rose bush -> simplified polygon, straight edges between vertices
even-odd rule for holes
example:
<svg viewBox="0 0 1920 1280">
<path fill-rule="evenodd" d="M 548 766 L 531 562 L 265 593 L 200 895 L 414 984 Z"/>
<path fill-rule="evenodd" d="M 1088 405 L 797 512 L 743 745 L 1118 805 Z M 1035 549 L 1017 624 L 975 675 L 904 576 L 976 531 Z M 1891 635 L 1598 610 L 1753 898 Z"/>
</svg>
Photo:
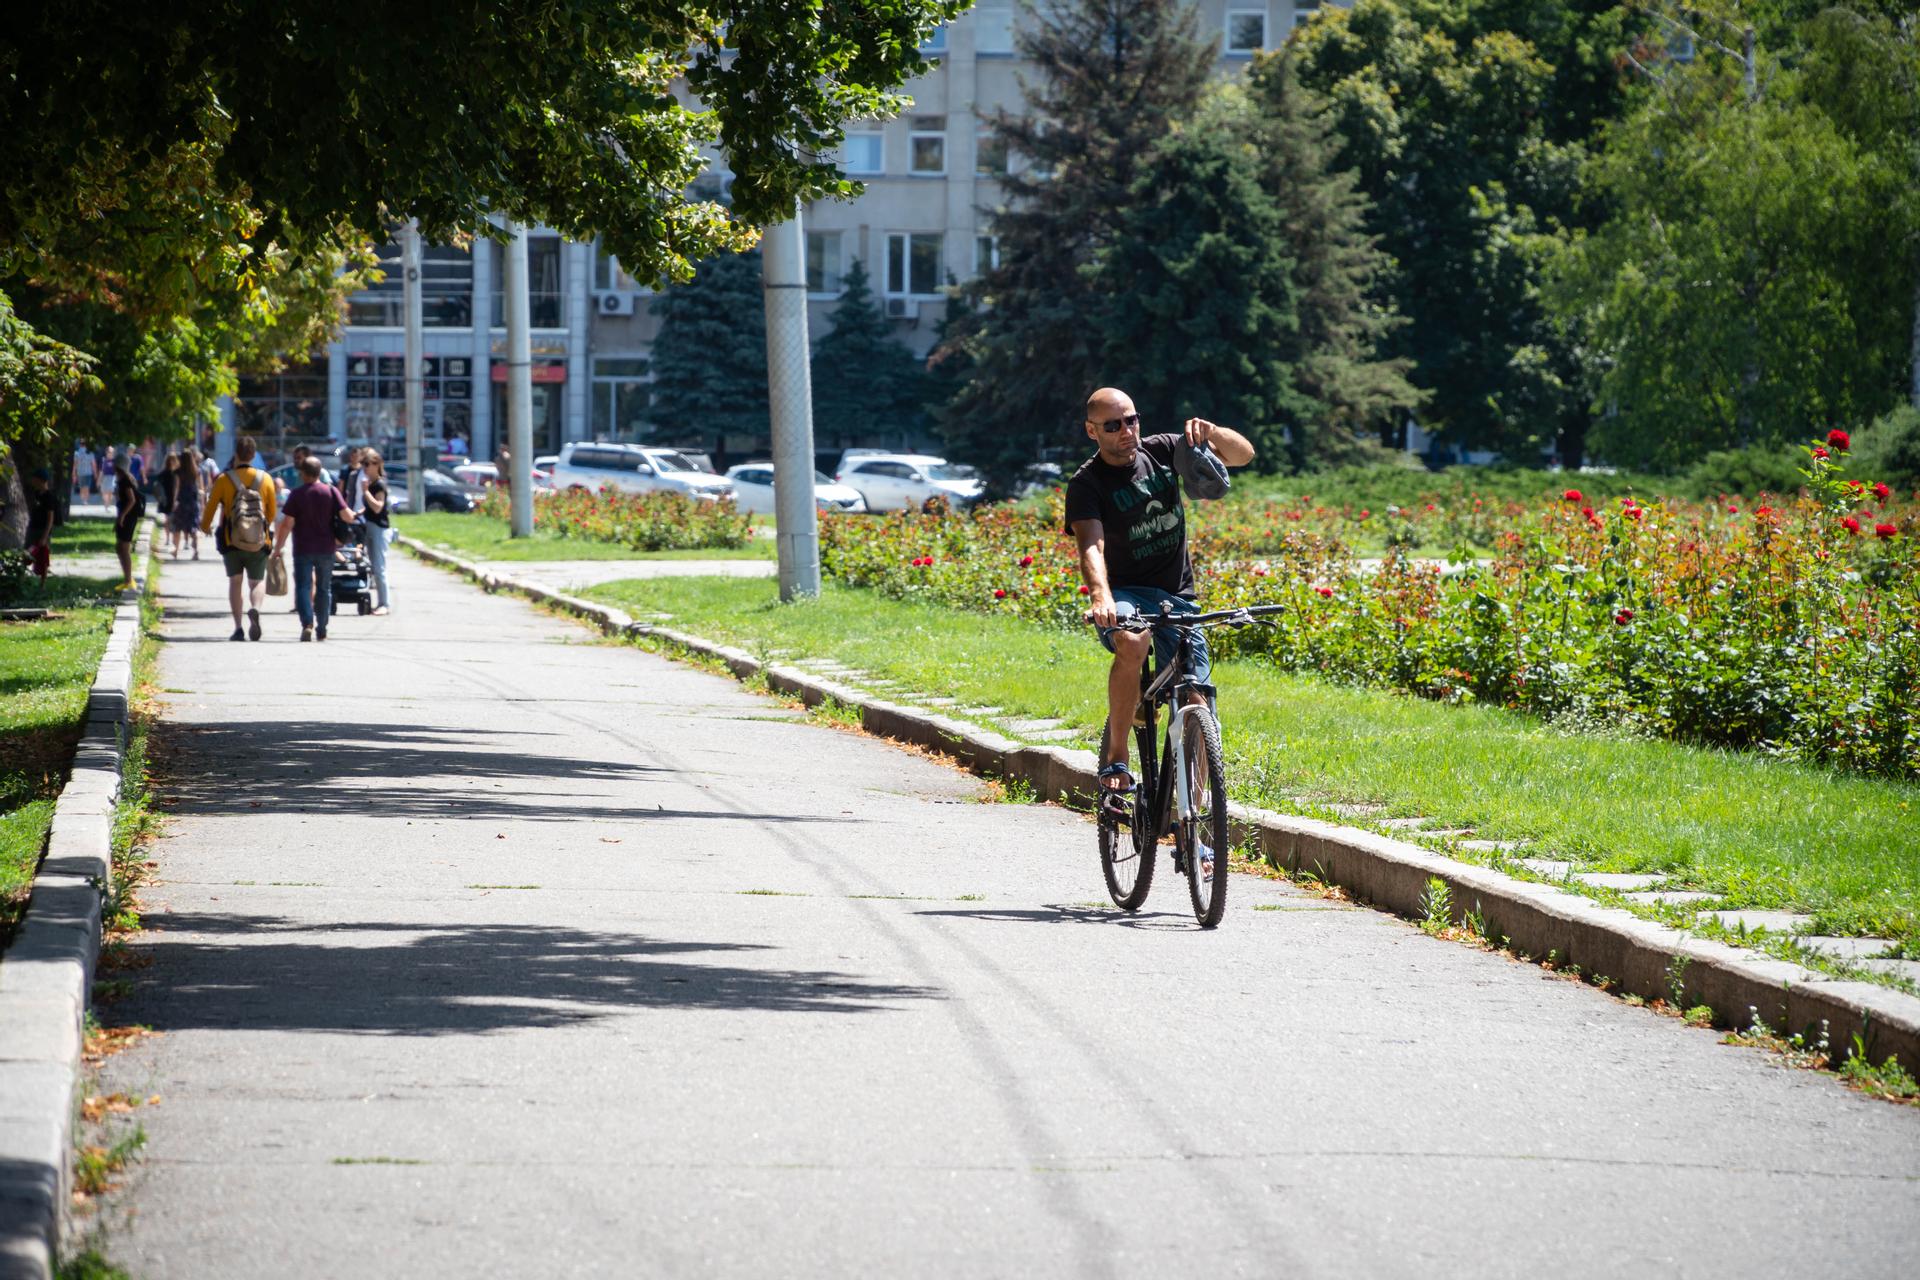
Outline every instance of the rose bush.
<svg viewBox="0 0 1920 1280">
<path fill-rule="evenodd" d="M 1776 754 L 1890 776 L 1920 779 L 1920 508 L 1845 476 L 1844 444 L 1809 445 L 1801 494 L 1685 503 L 1624 498 L 1604 511 L 1566 491 L 1531 505 L 1484 501 L 1464 514 L 1487 532 L 1488 558 L 1455 563 L 1416 559 L 1394 542 L 1379 561 L 1356 558 L 1342 532 L 1376 516 L 1370 509 L 1214 508 L 1195 513 L 1191 535 L 1202 607 L 1279 603 L 1288 606 L 1275 628 L 1215 633 L 1215 653 L 1270 660 L 1284 668 L 1451 701 L 1484 701 L 1560 721 Z M 837 580 L 894 595 L 1078 627 L 1085 606 L 1072 539 L 1061 531 L 1058 498 L 1043 513 L 988 509 L 969 516 L 829 517 L 822 524 L 822 568 Z M 1448 518 L 1436 505 L 1404 516 L 1412 524 Z"/>
<path fill-rule="evenodd" d="M 750 518 L 738 512 L 731 499 L 701 500 L 678 493 L 626 493 L 609 486 L 596 493 L 580 489 L 535 494 L 534 526 L 560 536 L 629 546 L 642 551 L 741 547 L 752 538 Z M 476 509 L 481 514 L 502 520 L 510 519 L 510 499 L 506 489 L 489 489 Z"/>
</svg>

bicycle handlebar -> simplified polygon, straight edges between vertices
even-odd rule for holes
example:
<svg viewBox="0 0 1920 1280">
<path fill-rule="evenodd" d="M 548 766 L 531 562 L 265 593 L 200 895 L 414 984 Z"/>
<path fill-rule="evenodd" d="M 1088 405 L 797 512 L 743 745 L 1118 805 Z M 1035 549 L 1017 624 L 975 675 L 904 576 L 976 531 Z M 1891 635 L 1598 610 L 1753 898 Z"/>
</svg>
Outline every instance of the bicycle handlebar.
<svg viewBox="0 0 1920 1280">
<path fill-rule="evenodd" d="M 1134 612 L 1117 619 L 1113 629 L 1145 631 L 1155 626 L 1163 626 L 1197 628 L 1214 625 L 1228 625 L 1239 626 L 1256 625 L 1261 617 L 1285 611 L 1285 605 L 1259 605 L 1195 614 L 1175 614 L 1165 610 L 1158 614 L 1151 615 Z M 1091 614 L 1084 619 L 1091 622 Z"/>
</svg>

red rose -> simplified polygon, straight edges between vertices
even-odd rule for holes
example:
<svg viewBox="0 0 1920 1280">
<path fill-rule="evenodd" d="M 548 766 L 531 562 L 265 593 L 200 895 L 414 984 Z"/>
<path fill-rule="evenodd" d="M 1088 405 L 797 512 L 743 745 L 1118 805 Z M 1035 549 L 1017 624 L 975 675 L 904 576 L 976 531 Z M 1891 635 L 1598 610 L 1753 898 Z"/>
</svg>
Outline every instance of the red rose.
<svg viewBox="0 0 1920 1280">
<path fill-rule="evenodd" d="M 1370 517 L 1370 510 L 1363 508 L 1359 513 L 1358 518 L 1364 521 Z"/>
<path fill-rule="evenodd" d="M 1840 525 L 1852 535 L 1860 535 L 1862 527 L 1861 523 L 1856 517 L 1849 515 L 1841 519 Z"/>
<path fill-rule="evenodd" d="M 1579 503 L 1583 501 L 1583 496 L 1580 490 L 1573 488 L 1569 488 L 1563 492 L 1563 501 L 1570 503 Z"/>
<path fill-rule="evenodd" d="M 1088 586 L 1083 583 L 1079 588 L 1079 594 L 1084 595 L 1090 594 L 1090 590 Z"/>
<path fill-rule="evenodd" d="M 1834 429 L 1828 433 L 1826 439 L 1828 445 L 1841 452 L 1847 452 L 1850 448 L 1850 434 L 1844 430 Z"/>
<path fill-rule="evenodd" d="M 1899 532 L 1897 525 L 1886 523 L 1875 523 L 1874 532 L 1877 537 L 1884 539 L 1890 539 L 1897 536 Z"/>
<path fill-rule="evenodd" d="M 1643 516 L 1643 509 L 1638 507 L 1628 507 L 1622 513 L 1624 517 L 1637 522 Z"/>
<path fill-rule="evenodd" d="M 1627 626 L 1634 618 L 1634 611 L 1630 608 L 1621 608 L 1614 616 L 1615 624 L 1621 626 Z"/>
<path fill-rule="evenodd" d="M 1008 593 L 1005 589 L 995 589 L 993 595 L 996 600 L 1007 598 L 1006 597 Z"/>
<path fill-rule="evenodd" d="M 1316 588 L 1316 592 L 1324 598 L 1331 598 L 1334 593 L 1332 588 L 1327 586 L 1321 586 Z"/>
<path fill-rule="evenodd" d="M 1252 576 L 1259 577 L 1267 576 L 1267 570 L 1263 568 L 1256 568 L 1251 571 Z"/>
<path fill-rule="evenodd" d="M 1880 482 L 1873 485 L 1872 491 L 1876 498 L 1884 502 L 1889 499 L 1891 495 L 1891 490 L 1884 482 Z"/>
<path fill-rule="evenodd" d="M 1825 459 L 1829 457 L 1828 451 L 1824 448 L 1816 446 L 1812 450 L 1812 456 L 1819 459 Z"/>
<path fill-rule="evenodd" d="M 1727 510 L 1729 514 L 1738 514 L 1740 509 L 1737 505 L 1729 504 Z"/>
<path fill-rule="evenodd" d="M 1755 512 L 1756 517 L 1763 518 L 1767 517 L 1773 514 L 1773 508 L 1766 505 L 1760 505 Z"/>
<path fill-rule="evenodd" d="M 1031 566 L 1033 562 L 1033 558 L 1030 554 L 1022 557 L 1019 563 L 1021 568 L 1026 568 Z"/>
</svg>

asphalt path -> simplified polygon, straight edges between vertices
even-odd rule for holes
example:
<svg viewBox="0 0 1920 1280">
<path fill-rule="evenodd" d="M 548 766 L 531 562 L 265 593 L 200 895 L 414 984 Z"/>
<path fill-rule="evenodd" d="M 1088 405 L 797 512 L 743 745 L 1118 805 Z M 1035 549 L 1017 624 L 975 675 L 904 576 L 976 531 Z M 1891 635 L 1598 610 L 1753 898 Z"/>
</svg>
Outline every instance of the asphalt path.
<svg viewBox="0 0 1920 1280">
<path fill-rule="evenodd" d="M 1088 821 L 1060 808 L 983 803 L 980 783 L 936 761 L 801 716 L 727 679 L 592 638 L 580 627 L 395 556 L 396 612 L 385 618 L 339 617 L 326 644 L 297 645 L 294 620 L 274 611 L 262 644 L 230 644 L 217 565 L 166 564 L 161 759 L 167 825 L 132 992 L 103 1013 L 162 1033 L 107 1061 L 101 1088 L 145 1098 L 146 1151 L 106 1210 L 108 1255 L 138 1277 L 792 1275 L 1731 1276 L 1796 1263 L 1851 1277 L 1920 1274 L 1920 1110 L 1891 1106 L 1528 966 L 1425 935 L 1401 920 L 1238 876 L 1223 928 L 1197 931 L 1169 874 L 1134 919 L 1106 906 Z"/>
</svg>

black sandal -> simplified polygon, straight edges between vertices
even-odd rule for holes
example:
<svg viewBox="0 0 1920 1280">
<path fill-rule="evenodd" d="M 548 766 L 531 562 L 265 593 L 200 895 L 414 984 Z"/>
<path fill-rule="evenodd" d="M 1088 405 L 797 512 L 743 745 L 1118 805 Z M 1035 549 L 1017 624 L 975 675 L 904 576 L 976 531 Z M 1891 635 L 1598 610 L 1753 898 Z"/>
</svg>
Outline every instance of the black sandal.
<svg viewBox="0 0 1920 1280">
<path fill-rule="evenodd" d="M 1100 802 L 1102 810 L 1109 815 L 1123 820 L 1131 817 L 1133 794 L 1137 786 L 1137 782 L 1128 765 L 1116 762 L 1107 765 L 1098 771 L 1097 780 L 1101 793 Z M 1124 779 L 1124 784 L 1119 786 L 1106 785 L 1112 779 Z"/>
</svg>

